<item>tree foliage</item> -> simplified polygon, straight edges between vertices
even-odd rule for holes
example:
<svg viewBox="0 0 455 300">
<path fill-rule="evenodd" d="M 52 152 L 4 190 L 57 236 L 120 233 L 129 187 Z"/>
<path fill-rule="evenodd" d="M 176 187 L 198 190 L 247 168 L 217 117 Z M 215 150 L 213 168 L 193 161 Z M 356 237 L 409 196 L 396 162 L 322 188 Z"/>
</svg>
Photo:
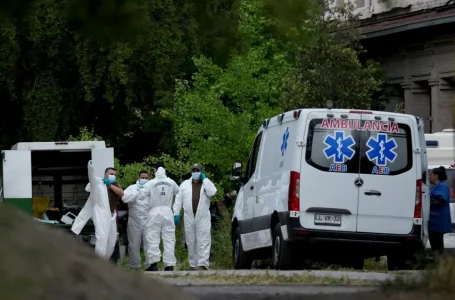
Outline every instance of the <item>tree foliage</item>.
<svg viewBox="0 0 455 300">
<path fill-rule="evenodd" d="M 283 78 L 289 73 L 291 66 L 284 51 L 279 46 L 280 42 L 271 38 L 267 30 L 274 20 L 263 13 L 263 2 L 259 0 L 241 1 L 239 9 L 238 48 L 228 62 L 225 68 L 219 67 L 210 59 L 202 56 L 194 59 L 197 70 L 190 82 L 183 80 L 178 81 L 173 108 L 165 113 L 173 121 L 179 160 L 192 163 L 199 162 L 215 176 L 215 182 L 219 182 L 220 196 L 224 189 L 228 187 L 228 176 L 232 162 L 236 160 L 246 161 L 251 144 L 259 125 L 266 118 L 274 115 L 281 111 L 281 101 Z"/>
<path fill-rule="evenodd" d="M 0 96 L 2 108 L 0 147 L 7 147 L 19 141 L 42 141 L 63 140 L 78 133 L 79 128 L 86 126 L 92 128 L 117 150 L 122 160 L 137 160 L 149 155 L 165 152 L 172 153 L 172 124 L 161 119 L 160 109 L 172 105 L 175 78 L 188 78 L 194 69 L 192 57 L 202 54 L 214 55 L 217 51 L 213 44 L 219 44 L 219 48 L 228 48 L 228 39 L 215 43 L 214 36 L 227 30 L 235 31 L 234 19 L 228 16 L 233 14 L 234 0 L 189 1 L 172 0 L 15 0 L 0 3 L 0 36 Z M 216 20 L 227 19 L 229 24 L 217 26 Z M 211 16 L 208 20 L 200 20 L 200 15 Z"/>
<path fill-rule="evenodd" d="M 232 162 L 240 160 L 245 163 L 258 128 L 263 120 L 293 107 L 322 107 L 326 99 L 334 100 L 336 107 L 375 108 L 383 95 L 383 70 L 373 61 L 363 62 L 358 56 L 363 53 L 356 19 L 349 7 L 337 12 L 315 0 L 296 1 L 290 0 L 71 0 L 9 0 L 0 3 L 0 95 L 2 110 L 0 121 L 0 148 L 7 148 L 20 141 L 84 140 L 89 139 L 103 140 L 115 149 L 117 167 L 122 186 L 134 182 L 140 169 L 151 171 L 152 164 L 159 160 L 165 162 L 168 175 L 179 183 L 189 177 L 190 165 L 196 162 L 203 163 L 206 172 L 219 188 L 218 198 L 230 187 L 228 177 Z"/>
<path fill-rule="evenodd" d="M 306 24 L 308 31 L 318 33 L 311 45 L 299 52 L 293 73 L 287 80 L 285 94 L 286 109 L 302 107 L 306 108 L 313 107 L 325 107 L 326 100 L 333 100 L 336 108 L 358 108 L 369 109 L 376 104 L 373 97 L 379 97 L 378 93 L 384 88 L 384 71 L 377 62 L 370 60 L 362 62 L 359 57 L 364 51 L 360 43 L 361 36 L 357 16 L 353 14 L 353 6 L 348 3 L 342 8 L 336 8 L 328 1 L 324 1 L 318 9 L 314 10 L 312 16 Z"/>
</svg>

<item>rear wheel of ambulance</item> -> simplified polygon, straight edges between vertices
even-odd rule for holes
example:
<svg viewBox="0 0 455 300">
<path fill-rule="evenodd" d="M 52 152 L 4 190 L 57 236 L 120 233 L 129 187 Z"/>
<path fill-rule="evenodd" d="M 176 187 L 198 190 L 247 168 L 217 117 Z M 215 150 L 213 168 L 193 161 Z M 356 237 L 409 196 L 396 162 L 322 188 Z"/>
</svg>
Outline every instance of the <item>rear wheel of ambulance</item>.
<svg viewBox="0 0 455 300">
<path fill-rule="evenodd" d="M 281 230 L 281 225 L 279 222 L 275 227 L 273 236 L 272 259 L 273 268 L 278 270 L 285 269 L 289 269 L 290 265 L 291 257 L 291 246 L 289 242 L 283 240 L 283 236 Z"/>
<path fill-rule="evenodd" d="M 243 247 L 241 242 L 240 229 L 241 228 L 237 227 L 235 233 L 233 241 L 233 265 L 234 269 L 250 269 L 252 265 L 253 260 L 250 254 L 246 252 L 244 252 Z"/>
</svg>

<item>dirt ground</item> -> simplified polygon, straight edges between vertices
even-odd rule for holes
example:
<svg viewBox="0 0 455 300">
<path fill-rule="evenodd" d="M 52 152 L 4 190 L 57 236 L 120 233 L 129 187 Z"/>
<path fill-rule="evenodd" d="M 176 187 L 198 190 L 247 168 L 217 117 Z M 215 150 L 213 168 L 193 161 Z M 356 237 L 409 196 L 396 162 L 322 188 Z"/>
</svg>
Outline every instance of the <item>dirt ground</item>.
<svg viewBox="0 0 455 300">
<path fill-rule="evenodd" d="M 115 300 L 126 299 L 130 300 L 143 299 L 191 300 L 195 298 L 180 291 L 134 272 L 129 272 L 118 268 L 111 263 L 103 261 L 94 254 L 93 250 L 78 244 L 62 230 L 54 229 L 34 221 L 30 217 L 0 203 L 0 287 L 1 299 L 14 300 L 62 300 Z"/>
</svg>

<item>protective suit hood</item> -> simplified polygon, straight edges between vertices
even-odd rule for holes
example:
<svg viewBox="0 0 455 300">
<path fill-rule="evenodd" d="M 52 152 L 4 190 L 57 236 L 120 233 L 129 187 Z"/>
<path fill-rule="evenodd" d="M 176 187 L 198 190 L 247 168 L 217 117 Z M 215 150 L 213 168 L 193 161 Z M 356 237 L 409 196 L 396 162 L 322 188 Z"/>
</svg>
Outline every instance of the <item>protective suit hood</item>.
<svg viewBox="0 0 455 300">
<path fill-rule="evenodd" d="M 160 167 L 157 170 L 156 174 L 155 172 L 155 177 L 158 179 L 163 179 L 167 177 L 166 174 L 166 172 L 164 168 Z"/>
</svg>

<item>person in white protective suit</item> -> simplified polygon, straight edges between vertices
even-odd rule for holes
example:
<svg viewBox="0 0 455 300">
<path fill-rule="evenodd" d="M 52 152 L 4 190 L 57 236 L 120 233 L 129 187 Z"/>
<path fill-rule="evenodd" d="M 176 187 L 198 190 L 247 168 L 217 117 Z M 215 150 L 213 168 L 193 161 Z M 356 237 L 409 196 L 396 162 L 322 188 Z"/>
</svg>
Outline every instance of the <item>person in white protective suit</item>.
<svg viewBox="0 0 455 300">
<path fill-rule="evenodd" d="M 122 198 L 123 203 L 128 204 L 128 221 L 127 225 L 128 247 L 128 267 L 134 269 L 140 268 L 141 262 L 140 248 L 144 237 L 144 226 L 147 220 L 148 212 L 148 197 L 139 197 L 139 190 L 149 181 L 149 173 L 146 171 L 140 171 L 138 177 L 137 182 L 126 189 Z"/>
<path fill-rule="evenodd" d="M 180 188 L 173 207 L 175 224 L 178 225 L 180 222 L 180 212 L 183 205 L 184 215 L 184 229 L 186 242 L 188 249 L 188 258 L 191 269 L 207 270 L 209 266 L 209 261 L 211 245 L 211 215 L 209 210 L 210 204 L 210 198 L 216 194 L 217 190 L 212 182 L 206 176 L 202 171 L 202 166 L 199 164 L 194 164 L 191 169 L 192 177 L 181 184 Z"/>
<path fill-rule="evenodd" d="M 109 260 L 114 251 L 117 235 L 116 211 L 115 211 L 118 201 L 123 195 L 123 190 L 116 181 L 116 170 L 113 168 L 106 168 L 104 178 L 96 177 L 94 173 L 94 168 L 91 161 L 88 162 L 88 170 L 89 182 L 85 190 L 90 193 L 89 197 L 83 208 L 74 221 L 72 227 L 72 231 L 78 235 L 91 217 L 94 223 L 96 240 L 95 247 L 95 252 L 105 260 Z"/>
<path fill-rule="evenodd" d="M 158 271 L 157 263 L 161 260 L 160 243 L 162 237 L 164 250 L 163 261 L 165 267 L 165 271 L 173 271 L 176 263 L 175 250 L 175 228 L 173 212 L 171 208 L 173 199 L 179 192 L 179 187 L 173 180 L 166 176 L 165 168 L 158 166 L 154 179 L 148 182 L 140 191 L 140 197 L 148 197 L 149 201 L 149 209 L 147 221 L 145 227 L 145 244 L 147 260 L 150 265 L 146 271 Z"/>
</svg>

